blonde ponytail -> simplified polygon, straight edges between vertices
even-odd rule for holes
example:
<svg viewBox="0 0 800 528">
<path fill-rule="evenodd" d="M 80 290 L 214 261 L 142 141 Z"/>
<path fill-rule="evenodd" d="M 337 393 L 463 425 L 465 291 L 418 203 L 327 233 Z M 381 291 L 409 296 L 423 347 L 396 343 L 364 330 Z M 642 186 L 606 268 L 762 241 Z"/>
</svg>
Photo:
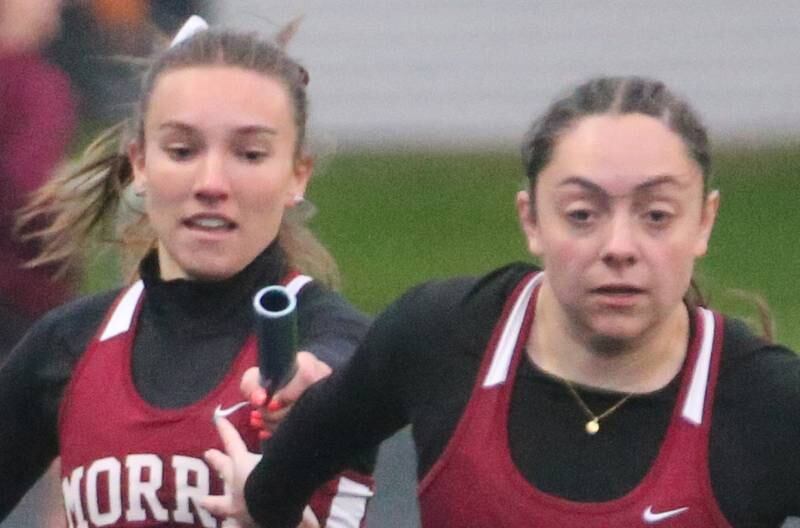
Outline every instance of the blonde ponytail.
<svg viewBox="0 0 800 528">
<path fill-rule="evenodd" d="M 37 241 L 40 245 L 40 253 L 26 265 L 32 267 L 56 264 L 58 276 L 75 269 L 80 263 L 84 251 L 93 238 L 103 236 L 108 226 L 107 219 L 112 218 L 118 209 L 122 191 L 129 185 L 132 178 L 132 170 L 127 155 L 121 151 L 120 145 L 126 126 L 124 122 L 113 126 L 103 132 L 87 149 L 77 165 L 69 165 L 57 172 L 54 177 L 32 194 L 26 206 L 19 211 L 16 227 L 17 234 L 23 241 Z"/>
</svg>

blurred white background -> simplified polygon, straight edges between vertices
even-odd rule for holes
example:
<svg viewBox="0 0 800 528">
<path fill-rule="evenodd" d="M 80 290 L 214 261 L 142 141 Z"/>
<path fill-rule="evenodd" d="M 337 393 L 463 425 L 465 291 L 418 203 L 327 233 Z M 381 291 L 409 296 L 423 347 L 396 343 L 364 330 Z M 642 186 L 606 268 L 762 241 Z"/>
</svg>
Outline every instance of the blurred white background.
<svg viewBox="0 0 800 528">
<path fill-rule="evenodd" d="M 774 141 L 800 133 L 800 106 L 797 89 L 800 84 L 800 2 L 793 0 L 750 1 L 746 0 L 672 0 L 665 2 L 622 0 L 497 0 L 493 1 L 395 0 L 229 0 L 209 3 L 211 14 L 220 24 L 270 33 L 295 16 L 305 17 L 289 50 L 305 64 L 311 75 L 312 114 L 319 127 L 335 136 L 341 146 L 515 147 L 531 118 L 567 86 L 596 74 L 638 74 L 660 78 L 695 104 L 717 140 Z"/>
</svg>

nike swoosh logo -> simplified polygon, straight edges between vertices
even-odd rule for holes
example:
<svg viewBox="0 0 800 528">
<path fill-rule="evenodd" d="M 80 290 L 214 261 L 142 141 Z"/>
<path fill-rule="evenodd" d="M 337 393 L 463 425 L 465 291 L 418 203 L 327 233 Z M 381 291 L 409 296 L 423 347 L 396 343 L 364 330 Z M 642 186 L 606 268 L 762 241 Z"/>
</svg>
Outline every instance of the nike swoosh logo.
<svg viewBox="0 0 800 528">
<path fill-rule="evenodd" d="M 226 417 L 232 414 L 250 403 L 247 401 L 243 401 L 226 408 L 224 408 L 218 404 L 214 411 L 213 418 L 216 419 L 222 417 Z"/>
<path fill-rule="evenodd" d="M 690 508 L 685 507 L 659 512 L 654 512 L 652 505 L 646 508 L 642 517 L 644 521 L 649 524 L 654 524 L 674 517 L 686 512 Z"/>
</svg>

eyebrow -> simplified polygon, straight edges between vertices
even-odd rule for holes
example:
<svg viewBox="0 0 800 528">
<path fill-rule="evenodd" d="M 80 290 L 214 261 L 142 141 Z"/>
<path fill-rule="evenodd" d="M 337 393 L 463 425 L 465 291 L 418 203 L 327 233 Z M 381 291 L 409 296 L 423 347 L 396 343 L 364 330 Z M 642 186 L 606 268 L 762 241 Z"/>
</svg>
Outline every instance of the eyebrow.
<svg viewBox="0 0 800 528">
<path fill-rule="evenodd" d="M 239 135 L 259 135 L 263 134 L 270 135 L 277 135 L 278 131 L 271 127 L 260 125 L 250 125 L 235 129 L 235 133 Z"/>
<path fill-rule="evenodd" d="M 247 125 L 234 129 L 234 135 L 259 135 L 263 134 L 268 135 L 277 135 L 277 130 L 271 127 L 262 125 Z M 193 132 L 196 128 L 180 121 L 168 121 L 163 123 L 159 126 L 159 130 L 170 129 L 175 129 L 186 132 Z"/>
<path fill-rule="evenodd" d="M 633 193 L 639 193 L 645 191 L 649 191 L 657 187 L 664 185 L 669 185 L 681 188 L 686 187 L 686 183 L 679 182 L 673 175 L 667 174 L 658 175 L 638 185 L 633 189 Z M 593 194 L 597 194 L 605 196 L 612 196 L 604 189 L 597 184 L 583 177 L 577 176 L 571 176 L 562 181 L 558 186 L 559 188 L 570 185 L 576 185 L 585 189 Z"/>
</svg>

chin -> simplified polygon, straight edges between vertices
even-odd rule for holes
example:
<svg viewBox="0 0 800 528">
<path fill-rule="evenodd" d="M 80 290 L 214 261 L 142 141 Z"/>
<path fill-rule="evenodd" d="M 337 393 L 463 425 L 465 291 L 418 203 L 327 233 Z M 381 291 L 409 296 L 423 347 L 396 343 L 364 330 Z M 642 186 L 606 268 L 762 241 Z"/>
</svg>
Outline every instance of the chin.
<svg viewBox="0 0 800 528">
<path fill-rule="evenodd" d="M 643 322 L 636 320 L 616 320 L 612 321 L 605 321 L 589 326 L 589 343 L 592 349 L 604 354 L 612 355 L 623 352 L 636 346 L 637 342 L 643 337 L 646 331 L 646 326 Z"/>
<path fill-rule="evenodd" d="M 242 268 L 229 265 L 219 265 L 221 264 L 199 266 L 195 262 L 194 265 L 186 268 L 186 271 L 189 278 L 201 281 L 218 281 L 227 279 L 239 272 Z"/>
<path fill-rule="evenodd" d="M 601 355 L 612 357 L 623 353 L 634 348 L 634 339 L 628 336 L 612 335 L 598 335 L 593 336 L 589 341 L 591 349 Z"/>
<path fill-rule="evenodd" d="M 204 282 L 212 282 L 221 281 L 230 278 L 233 274 L 216 273 L 198 272 L 194 272 L 189 275 L 189 279 Z"/>
</svg>

